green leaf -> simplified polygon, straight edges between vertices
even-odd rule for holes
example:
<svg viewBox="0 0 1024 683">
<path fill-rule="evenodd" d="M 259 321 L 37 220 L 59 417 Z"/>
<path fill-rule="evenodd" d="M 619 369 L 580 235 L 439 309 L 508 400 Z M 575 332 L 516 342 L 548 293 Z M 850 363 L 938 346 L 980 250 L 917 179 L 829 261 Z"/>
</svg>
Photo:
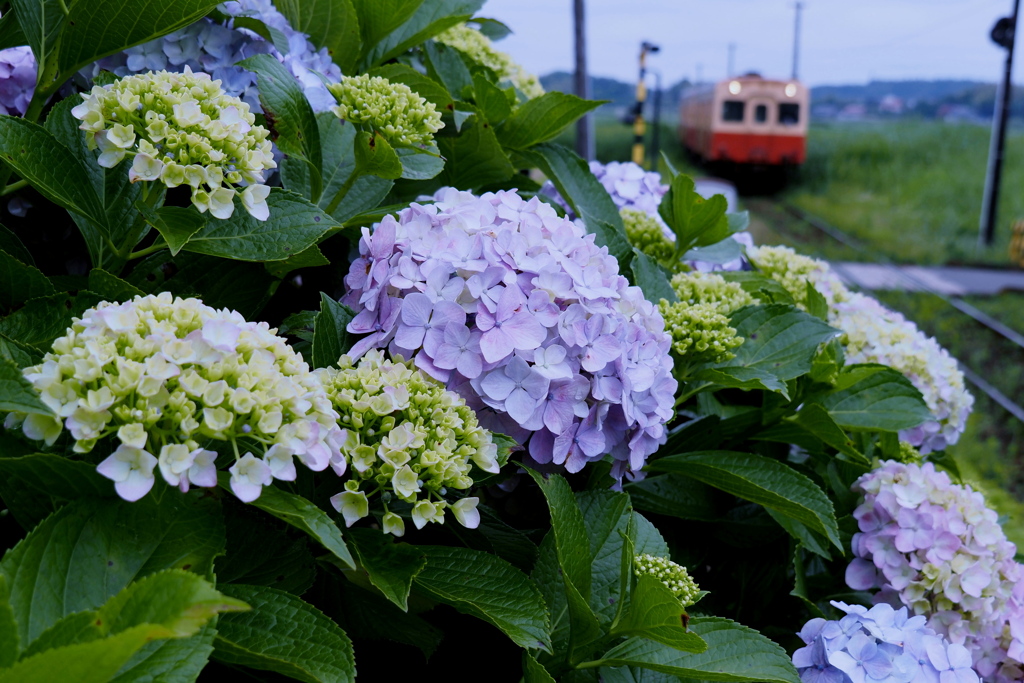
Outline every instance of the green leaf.
<svg viewBox="0 0 1024 683">
<path fill-rule="evenodd" d="M 373 47 L 393 31 L 409 20 L 425 0 L 353 0 L 359 19 L 359 25 L 363 47 L 362 56 L 369 54 Z"/>
<path fill-rule="evenodd" d="M 231 18 L 232 26 L 236 29 L 243 28 L 252 31 L 272 44 L 282 55 L 287 56 L 290 50 L 288 36 L 280 30 L 267 24 L 263 21 L 250 16 L 240 15 L 235 15 Z"/>
<path fill-rule="evenodd" d="M 361 638 L 390 641 L 405 644 L 419 649 L 427 660 L 431 657 L 443 639 L 443 633 L 420 617 L 402 611 L 378 592 L 369 590 L 348 581 L 334 581 L 338 594 L 339 619 L 347 630 Z"/>
<path fill-rule="evenodd" d="M 11 666 L 18 658 L 20 650 L 20 638 L 13 610 L 9 600 L 9 592 L 5 578 L 0 574 L 0 669 Z"/>
<path fill-rule="evenodd" d="M 444 85 L 454 100 L 466 100 L 473 87 L 472 75 L 458 50 L 441 43 L 429 40 L 423 44 L 425 60 L 429 76 Z M 456 130 L 461 125 L 456 119 Z"/>
<path fill-rule="evenodd" d="M 638 666 L 680 677 L 709 681 L 737 682 L 762 681 L 773 683 L 799 683 L 800 679 L 785 650 L 756 631 L 726 619 L 711 617 L 691 619 L 689 628 L 707 643 L 707 651 L 700 653 L 689 653 L 680 651 L 659 643 L 641 638 L 632 638 L 613 648 L 598 661 L 585 663 L 585 667 L 608 666 Z"/>
<path fill-rule="evenodd" d="M 53 648 L 91 641 L 104 637 L 104 632 L 101 628 L 103 623 L 97 611 L 89 610 L 68 615 L 38 636 L 20 657 L 27 658 Z"/>
<path fill-rule="evenodd" d="M 702 261 L 717 264 L 724 264 L 740 258 L 743 254 L 743 246 L 734 239 L 728 237 L 716 243 L 702 247 L 695 247 L 690 249 L 679 258 L 685 261 Z"/>
<path fill-rule="evenodd" d="M 351 346 L 347 326 L 354 316 L 354 312 L 346 306 L 338 302 L 321 292 L 321 311 L 316 317 L 312 349 L 312 364 L 314 368 L 336 366 L 340 357 L 346 353 Z"/>
<path fill-rule="evenodd" d="M 812 531 L 806 526 L 797 521 L 766 507 L 766 512 L 791 536 L 798 541 L 804 547 L 828 561 L 832 559 L 829 549 L 829 543 L 824 537 Z"/>
<path fill-rule="evenodd" d="M 743 499 L 762 505 L 794 519 L 823 534 L 842 551 L 837 525 L 832 504 L 824 492 L 812 481 L 789 466 L 767 457 L 754 454 L 729 451 L 698 451 L 659 459 L 649 463 L 648 469 L 683 474 Z"/>
<path fill-rule="evenodd" d="M 576 214 L 582 218 L 588 231 L 596 235 L 596 244 L 609 247 L 609 253 L 619 261 L 621 271 L 628 262 L 632 254 L 632 248 L 628 240 L 617 208 L 605 189 L 589 169 L 587 162 L 567 148 L 556 144 L 546 143 L 536 146 L 524 155 L 542 170 L 555 185 L 559 192 L 569 203 Z"/>
<path fill-rule="evenodd" d="M 234 213 L 229 219 L 210 221 L 182 247 L 187 251 L 245 261 L 270 261 L 283 260 L 300 253 L 319 241 L 329 230 L 342 228 L 332 218 L 298 194 L 277 188 L 272 188 L 267 200 L 270 210 L 270 220 L 259 221 L 246 212 L 236 196 Z"/>
<path fill-rule="evenodd" d="M 246 603 L 218 592 L 212 585 L 195 574 L 177 569 L 169 569 L 150 575 L 126 587 L 97 610 L 98 620 L 103 634 L 114 633 L 143 624 L 159 624 L 165 627 L 176 637 L 186 637 L 196 634 L 207 621 L 218 614 L 247 611 L 249 607 Z"/>
<path fill-rule="evenodd" d="M 418 71 L 404 64 L 388 64 L 372 69 L 368 75 L 382 77 L 393 83 L 403 83 L 429 102 L 434 104 L 438 111 L 443 111 L 453 103 L 452 97 L 446 89 L 440 83 L 429 76 Z"/>
<path fill-rule="evenodd" d="M 324 266 L 330 264 L 329 260 L 325 257 L 318 245 L 314 244 L 298 254 L 282 261 L 272 261 L 265 264 L 266 271 L 273 277 L 282 279 L 295 270 L 305 268 Z"/>
<path fill-rule="evenodd" d="M 224 533 L 218 505 L 212 500 L 196 496 L 166 495 L 158 502 L 152 495 L 133 503 L 112 499 L 81 499 L 69 503 L 38 525 L 0 561 L 0 575 L 4 576 L 10 589 L 10 602 L 17 620 L 21 643 L 26 647 L 44 631 L 70 613 L 96 609 L 135 580 L 169 568 L 187 569 L 201 576 L 210 575 L 214 558 L 224 550 Z"/>
<path fill-rule="evenodd" d="M 446 160 L 444 169 L 438 178 L 442 184 L 460 188 L 475 189 L 490 184 L 504 181 L 513 175 L 514 169 L 507 155 L 498 141 L 491 125 L 475 113 L 463 126 L 462 133 L 455 137 L 438 137 L 436 141 L 441 154 Z"/>
<path fill-rule="evenodd" d="M 826 322 L 828 321 L 829 307 L 827 302 L 823 295 L 814 287 L 812 283 L 808 280 L 806 283 L 806 304 L 808 312 L 812 315 Z"/>
<path fill-rule="evenodd" d="M 4 357 L 0 362 L 0 411 L 19 411 L 25 413 L 52 416 L 53 412 L 40 398 L 38 392 L 24 376 L 20 367 Z"/>
<path fill-rule="evenodd" d="M 224 585 L 222 591 L 250 605 L 252 610 L 246 613 L 225 615 L 218 622 L 214 658 L 225 663 L 274 672 L 308 683 L 339 683 L 355 681 L 355 665 L 351 641 L 340 627 L 315 607 L 288 593 L 264 586 Z"/>
<path fill-rule="evenodd" d="M 303 156 L 312 167 L 313 190 L 312 195 L 313 202 L 319 199 L 321 192 L 322 157 L 318 122 L 311 106 L 297 80 L 282 63 L 270 55 L 259 54 L 239 62 L 239 66 L 257 73 L 258 79 L 259 99 L 269 124 L 276 134 L 275 141 L 284 153 Z"/>
<path fill-rule="evenodd" d="M 0 457 L 0 495 L 18 522 L 24 529 L 31 529 L 60 506 L 70 501 L 87 497 L 113 497 L 115 493 L 111 482 L 97 473 L 94 465 L 52 454 L 37 453 L 15 457 Z"/>
<path fill-rule="evenodd" d="M 821 404 L 810 403 L 803 406 L 795 417 L 795 422 L 819 439 L 838 451 L 867 464 L 867 460 L 856 448 L 853 442 Z"/>
<path fill-rule="evenodd" d="M 583 660 L 589 655 L 592 648 L 603 634 L 596 615 L 590 605 L 592 582 L 591 568 L 593 557 L 583 514 L 567 481 L 558 474 L 546 476 L 527 468 L 529 473 L 543 493 L 549 510 L 560 572 L 563 580 L 570 627 L 567 651 L 570 664 Z"/>
<path fill-rule="evenodd" d="M 26 45 L 28 44 L 28 40 L 21 28 L 16 15 L 16 10 L 12 7 L 0 17 L 0 49 L 4 49 Z"/>
<path fill-rule="evenodd" d="M 630 264 L 633 274 L 633 282 L 642 289 L 645 297 L 648 301 L 655 302 L 664 299 L 671 303 L 678 301 L 678 297 L 671 285 L 663 269 L 647 255 L 634 247 L 632 259 Z"/>
<path fill-rule="evenodd" d="M 660 672 L 638 667 L 601 667 L 599 671 L 601 683 L 677 683 L 683 679 Z"/>
<path fill-rule="evenodd" d="M 35 266 L 35 262 L 30 252 L 24 245 L 18 236 L 11 230 L 0 224 L 0 249 L 6 252 L 26 265 Z"/>
<path fill-rule="evenodd" d="M 408 611 L 408 598 L 413 580 L 426 564 L 426 558 L 422 551 L 414 546 L 402 543 L 395 543 L 386 535 L 375 529 L 353 529 L 349 532 L 361 566 L 367 573 L 370 582 L 380 590 L 386 598 L 404 611 Z"/>
<path fill-rule="evenodd" d="M 65 25 L 65 15 L 60 0 L 12 0 L 11 5 L 24 37 L 32 51 L 37 64 L 46 65 L 51 51 Z"/>
<path fill-rule="evenodd" d="M 301 496 L 286 492 L 273 486 L 267 486 L 262 489 L 261 496 L 250 504 L 301 530 L 316 541 L 345 565 L 355 570 L 356 564 L 343 539 L 337 526 L 323 510 Z M 221 471 L 218 475 L 220 487 L 230 491 L 230 474 Z"/>
<path fill-rule="evenodd" d="M 776 304 L 764 306 L 757 305 L 744 307 L 730 316 L 730 323 L 744 340 L 743 344 L 735 350 L 735 357 L 722 367 L 739 367 L 750 368 L 767 373 L 783 381 L 793 379 L 810 371 L 817 346 L 841 333 L 817 318 L 791 306 Z"/>
<path fill-rule="evenodd" d="M 632 593 L 629 606 L 624 617 L 611 632 L 615 635 L 637 636 L 656 641 L 678 650 L 696 653 L 704 652 L 708 647 L 699 636 L 687 631 L 682 619 L 685 609 L 679 599 L 659 580 L 651 576 L 640 576 Z"/>
<path fill-rule="evenodd" d="M 132 628 L 109 637 L 49 650 L 20 661 L 10 668 L 0 670 L 0 683 L 66 683 L 71 680 L 77 683 L 107 683 L 136 652 L 155 639 L 172 637 L 170 631 L 163 626 L 150 624 Z"/>
<path fill-rule="evenodd" d="M 54 287 L 42 272 L 4 251 L 0 251 L 0 308 L 8 309 L 21 304 L 30 299 L 55 294 Z"/>
<path fill-rule="evenodd" d="M 519 645 L 527 649 L 540 649 L 551 651 L 549 615 L 543 597 L 534 583 L 519 570 L 492 554 L 463 548 L 442 546 L 418 546 L 426 554 L 427 564 L 415 578 L 416 587 L 434 599 L 452 606 L 459 611 L 479 618 L 497 627 Z"/>
<path fill-rule="evenodd" d="M 750 390 L 757 389 L 776 392 L 788 399 L 789 395 L 787 385 L 774 375 L 758 367 L 728 366 L 698 367 L 689 373 L 691 379 L 711 382 L 722 387 Z"/>
<path fill-rule="evenodd" d="M 402 167 L 402 174 L 400 178 L 414 180 L 427 180 L 435 177 L 443 170 L 445 162 L 439 155 L 437 147 L 433 146 L 430 150 L 422 150 L 415 148 L 400 148 L 396 150 Z"/>
<path fill-rule="evenodd" d="M 97 295 L 87 291 L 80 291 L 77 295 L 59 294 L 29 300 L 24 306 L 0 321 L 0 334 L 37 348 L 48 349 L 56 338 L 65 334 L 71 323 L 72 317 L 82 315 L 86 309 L 93 307 L 103 299 Z"/>
<path fill-rule="evenodd" d="M 109 683 L 193 683 L 207 663 L 210 655 L 213 651 L 213 643 L 216 630 L 210 621 L 197 635 L 187 638 L 178 638 L 154 641 L 137 651 L 121 668 Z"/>
<path fill-rule="evenodd" d="M 134 296 L 144 296 L 144 292 L 138 288 L 108 272 L 95 267 L 88 275 L 88 289 L 104 297 L 105 301 L 118 302 L 130 301 Z"/>
<path fill-rule="evenodd" d="M 207 216 L 200 213 L 194 206 L 184 207 L 165 206 L 158 209 L 151 208 L 139 201 L 137 207 L 143 216 L 146 222 L 157 230 L 166 242 L 172 256 L 177 255 L 195 234 L 204 229 L 207 224 Z"/>
<path fill-rule="evenodd" d="M 149 41 L 189 25 L 203 17 L 219 3 L 215 0 L 176 0 L 172 4 L 162 0 L 90 0 L 71 3 L 58 57 L 59 73 L 69 75 L 97 59 Z"/>
<path fill-rule="evenodd" d="M 386 179 L 392 180 L 402 177 L 403 169 L 401 161 L 394 149 L 383 136 L 376 132 L 372 134 L 364 131 L 357 133 L 354 146 L 357 171 L 362 174 L 374 175 Z"/>
<path fill-rule="evenodd" d="M 44 355 L 42 350 L 15 340 L 5 335 L 0 334 L 0 357 L 9 360 L 17 365 L 18 367 L 23 368 L 40 363 Z"/>
<path fill-rule="evenodd" d="M 642 480 L 629 483 L 626 487 L 632 501 L 637 508 L 658 514 L 699 521 L 716 521 L 720 516 L 715 500 L 713 490 L 705 484 L 680 474 L 664 474 L 655 476 L 650 476 Z"/>
<path fill-rule="evenodd" d="M 672 179 L 669 190 L 662 199 L 659 209 L 659 214 L 676 235 L 676 253 L 680 256 L 695 246 L 707 246 L 717 243 L 730 236 L 729 222 L 726 217 L 727 201 L 723 195 L 715 195 L 709 199 L 705 199 L 696 192 L 692 178 L 680 173 Z"/>
<path fill-rule="evenodd" d="M 316 578 L 318 565 L 309 548 L 308 536 L 296 534 L 294 529 L 282 523 L 274 523 L 258 510 L 240 503 L 225 505 L 225 519 L 227 543 L 227 552 L 217 559 L 215 570 L 219 584 L 229 583 L 267 586 L 285 591 L 300 596 L 308 590 Z"/>
<path fill-rule="evenodd" d="M 519 106 L 512 115 L 498 130 L 499 139 L 505 147 L 517 150 L 522 150 L 553 139 L 567 126 L 581 116 L 605 103 L 605 101 L 584 100 L 571 94 L 553 91 L 527 101 Z"/>
<path fill-rule="evenodd" d="M 512 107 L 506 93 L 481 73 L 475 73 L 473 78 L 475 97 L 475 102 L 488 121 L 495 125 L 499 125 L 512 114 Z"/>
<path fill-rule="evenodd" d="M 523 683 L 557 683 L 551 675 L 529 652 L 524 650 L 523 655 Z"/>
<path fill-rule="evenodd" d="M 422 3 L 408 19 L 376 44 L 364 58 L 364 65 L 385 63 L 450 27 L 467 20 L 483 6 L 485 0 L 431 0 Z"/>
<path fill-rule="evenodd" d="M 838 379 L 835 389 L 817 400 L 837 424 L 848 429 L 895 431 L 913 428 L 933 418 L 921 394 L 905 376 L 891 368 L 879 365 L 859 365 L 847 367 Z"/>
<path fill-rule="evenodd" d="M 352 0 L 276 0 L 275 6 L 288 20 L 294 30 L 307 34 L 312 42 L 319 47 L 326 47 L 333 60 L 345 74 L 354 74 L 356 63 L 360 55 L 361 44 L 359 20 Z"/>
<path fill-rule="evenodd" d="M 102 225 L 107 221 L 103 206 L 83 165 L 71 152 L 43 127 L 18 117 L 0 116 L 0 159 L 6 162 L 25 180 L 45 197 L 63 208 L 87 217 Z M 79 2 L 76 6 L 94 4 Z"/>
</svg>

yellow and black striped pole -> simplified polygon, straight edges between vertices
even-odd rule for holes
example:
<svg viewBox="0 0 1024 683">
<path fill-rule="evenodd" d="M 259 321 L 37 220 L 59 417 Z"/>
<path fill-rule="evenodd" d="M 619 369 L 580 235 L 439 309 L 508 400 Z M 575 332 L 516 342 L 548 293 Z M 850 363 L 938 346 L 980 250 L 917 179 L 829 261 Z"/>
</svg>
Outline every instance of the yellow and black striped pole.
<svg viewBox="0 0 1024 683">
<path fill-rule="evenodd" d="M 636 101 L 633 120 L 634 140 L 632 151 L 632 161 L 640 166 L 645 166 L 645 151 L 644 136 L 646 132 L 646 125 L 643 115 L 643 108 L 647 95 L 645 79 L 646 59 L 647 52 L 656 53 L 661 49 L 657 46 L 645 41 L 641 44 L 639 78 L 636 90 Z"/>
</svg>

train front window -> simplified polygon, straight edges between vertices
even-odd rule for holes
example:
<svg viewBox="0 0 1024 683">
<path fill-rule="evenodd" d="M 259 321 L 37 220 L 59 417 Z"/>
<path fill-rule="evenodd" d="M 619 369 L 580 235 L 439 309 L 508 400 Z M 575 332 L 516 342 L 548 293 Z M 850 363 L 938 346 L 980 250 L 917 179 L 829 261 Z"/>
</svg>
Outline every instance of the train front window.
<svg viewBox="0 0 1024 683">
<path fill-rule="evenodd" d="M 783 103 L 779 105 L 779 123 L 783 125 L 797 125 L 799 122 L 799 104 L 791 103 Z"/>
<path fill-rule="evenodd" d="M 745 101 L 727 100 L 723 102 L 722 121 L 741 122 L 744 120 Z"/>
<path fill-rule="evenodd" d="M 766 123 L 768 115 L 767 112 L 767 106 L 763 104 L 756 105 L 754 117 L 757 123 Z"/>
</svg>

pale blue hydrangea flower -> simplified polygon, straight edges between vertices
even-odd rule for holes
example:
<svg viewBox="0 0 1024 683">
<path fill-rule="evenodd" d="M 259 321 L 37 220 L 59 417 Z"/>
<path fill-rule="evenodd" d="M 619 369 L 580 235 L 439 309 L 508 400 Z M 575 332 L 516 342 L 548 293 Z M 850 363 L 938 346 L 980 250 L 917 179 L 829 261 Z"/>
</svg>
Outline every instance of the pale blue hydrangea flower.
<svg viewBox="0 0 1024 683">
<path fill-rule="evenodd" d="M 24 46 L 0 50 L 0 114 L 22 116 L 26 111 L 33 95 L 37 77 L 37 66 L 30 47 Z"/>
</svg>

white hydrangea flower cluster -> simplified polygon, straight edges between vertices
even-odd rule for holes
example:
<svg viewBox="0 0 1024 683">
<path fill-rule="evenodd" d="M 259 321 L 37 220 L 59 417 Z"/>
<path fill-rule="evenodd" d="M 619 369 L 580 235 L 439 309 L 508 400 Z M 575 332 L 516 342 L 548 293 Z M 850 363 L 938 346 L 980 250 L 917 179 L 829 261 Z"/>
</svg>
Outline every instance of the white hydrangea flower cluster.
<svg viewBox="0 0 1024 683">
<path fill-rule="evenodd" d="M 179 299 L 165 292 L 117 304 L 102 302 L 76 319 L 39 365 L 25 368 L 24 374 L 56 416 L 10 414 L 5 424 L 9 429 L 21 421 L 25 436 L 52 445 L 65 428 L 71 433 L 76 453 L 89 453 L 100 440 L 113 435 L 120 444 L 96 469 L 114 482 L 118 495 L 129 501 L 138 500 L 153 488 L 157 466 L 167 483 L 187 491 L 190 485 L 215 487 L 217 480 L 213 442 L 228 442 L 236 460 L 230 468 L 232 491 L 245 503 L 256 499 L 272 479 L 295 480 L 295 458 L 314 472 L 331 466 L 340 477 L 347 465 L 339 449 L 345 436 L 337 424 L 338 416 L 319 381 L 298 354 L 265 323 L 246 322 L 238 312 L 212 309 L 196 299 Z"/>
<path fill-rule="evenodd" d="M 393 83 L 382 77 L 363 74 L 355 77 L 342 77 L 341 82 L 327 86 L 339 104 L 330 109 L 336 116 L 359 127 L 368 127 L 380 133 L 394 145 L 431 145 L 434 134 L 444 126 L 434 104 L 427 101 L 405 84 Z"/>
<path fill-rule="evenodd" d="M 248 103 L 254 112 L 261 112 L 255 74 L 237 65 L 240 61 L 258 54 L 269 54 L 279 60 L 295 77 L 315 111 L 326 111 L 335 103 L 321 77 L 330 82 L 337 82 L 341 77 L 340 69 L 333 62 L 326 48 L 316 48 L 304 33 L 295 30 L 270 0 L 232 0 L 219 6 L 222 12 L 233 17 L 245 16 L 262 21 L 269 29 L 279 31 L 287 41 L 286 53 L 280 52 L 277 47 L 250 30 L 227 25 L 207 17 L 175 32 L 102 59 L 84 70 L 85 76 L 93 78 L 105 70 L 121 77 L 145 71 L 183 71 L 186 67 L 211 74 L 213 78 L 220 80 L 225 92 Z"/>
<path fill-rule="evenodd" d="M 529 73 L 506 53 L 495 49 L 490 38 L 463 22 L 448 29 L 434 37 L 434 40 L 459 50 L 475 61 L 495 72 L 501 80 L 509 82 L 523 94 L 528 100 L 542 96 L 545 92 L 537 76 Z"/>
<path fill-rule="evenodd" d="M 271 189 L 263 184 L 265 171 L 276 167 L 268 131 L 257 125 L 248 105 L 222 91 L 220 82 L 203 73 L 194 73 L 187 66 L 183 73 L 159 72 L 129 76 L 105 87 L 95 86 L 90 93 L 81 94 L 84 102 L 71 110 L 74 117 L 82 121 L 80 128 L 87 133 L 89 147 L 100 149 L 99 164 L 107 168 L 114 168 L 127 156 L 134 157 L 129 176 L 132 181 L 159 181 L 170 188 L 185 185 L 192 187 L 192 202 L 200 212 L 208 211 L 217 218 L 228 219 L 234 211 L 235 186 L 245 186 L 240 195 L 243 206 L 255 219 L 266 220 L 270 216 L 266 199 Z"/>
<path fill-rule="evenodd" d="M 930 464 L 906 464 L 889 460 L 854 483 L 854 490 L 864 495 L 864 502 L 853 511 L 860 529 L 851 542 L 855 558 L 846 571 L 846 582 L 855 590 L 881 589 L 876 600 L 905 605 L 915 614 L 927 616 L 929 626 L 955 644 L 963 645 L 972 653 L 974 670 L 990 683 L 1023 679 L 1024 667 L 1024 569 L 1015 560 L 1016 547 L 1006 539 L 995 511 L 987 507 L 983 495 L 967 486 L 953 484 L 948 475 Z"/>
<path fill-rule="evenodd" d="M 637 576 L 651 576 L 664 584 L 680 601 L 684 607 L 694 604 L 700 592 L 699 587 L 689 575 L 686 567 L 678 564 L 667 558 L 660 557 L 645 553 L 634 556 L 634 571 Z"/>
<path fill-rule="evenodd" d="M 406 528 L 403 518 L 388 507 L 396 499 L 411 506 L 411 519 L 418 530 L 429 522 L 444 523 L 444 511 L 449 508 L 462 525 L 473 529 L 479 525 L 478 497 L 463 497 L 451 505 L 444 499 L 451 489 L 465 491 L 474 485 L 470 475 L 473 463 L 483 472 L 498 473 L 497 447 L 489 431 L 480 426 L 475 413 L 462 398 L 415 368 L 412 362 L 386 360 L 381 350 L 370 350 L 355 365 L 349 355 L 341 357 L 338 369 L 326 368 L 315 371 L 339 414 L 346 436 L 340 450 L 353 465 L 344 491 L 330 498 L 333 505 L 343 515 L 348 526 L 369 515 L 369 498 L 379 493 L 385 511 L 382 522 L 384 532 L 403 537 Z"/>
<path fill-rule="evenodd" d="M 913 429 L 900 432 L 900 439 L 919 449 L 924 454 L 943 449 L 957 442 L 964 430 L 974 402 L 955 359 L 932 338 L 920 331 L 915 324 L 870 297 L 848 291 L 826 262 L 796 254 L 790 247 L 764 247 L 748 249 L 749 256 L 761 271 L 783 285 L 801 307 L 806 309 L 806 283 L 810 282 L 825 298 L 829 306 L 829 324 L 842 330 L 847 363 L 878 363 L 890 366 L 905 375 L 922 394 L 934 419 Z"/>
</svg>

